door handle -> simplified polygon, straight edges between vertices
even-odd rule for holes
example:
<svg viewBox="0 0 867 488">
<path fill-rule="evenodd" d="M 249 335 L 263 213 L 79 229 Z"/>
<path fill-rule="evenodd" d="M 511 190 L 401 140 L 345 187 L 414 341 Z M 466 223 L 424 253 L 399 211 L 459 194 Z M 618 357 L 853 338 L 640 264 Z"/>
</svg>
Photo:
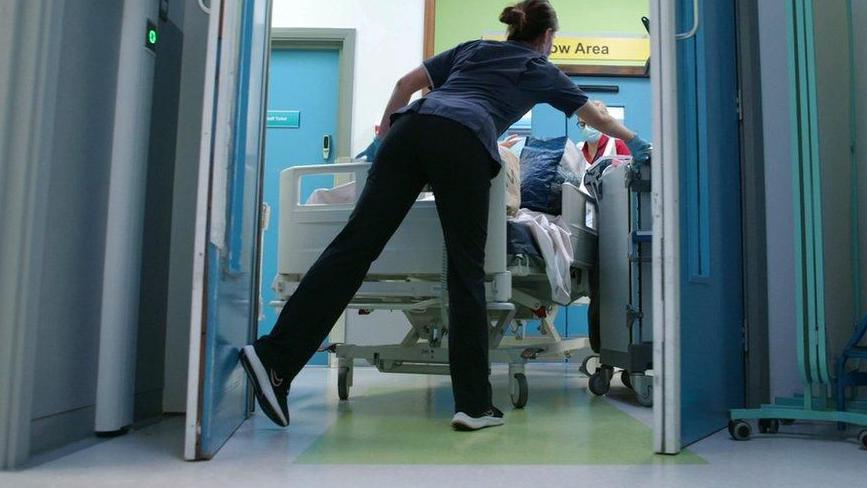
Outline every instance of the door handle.
<svg viewBox="0 0 867 488">
<path fill-rule="evenodd" d="M 322 154 L 323 160 L 327 161 L 330 157 L 331 152 L 332 140 L 331 135 L 324 135 L 322 142 Z"/>
<path fill-rule="evenodd" d="M 693 25 L 690 31 L 684 33 L 680 33 L 676 34 L 676 40 L 684 40 L 689 39 L 695 36 L 700 26 L 700 21 L 699 0 L 693 0 Z"/>
</svg>

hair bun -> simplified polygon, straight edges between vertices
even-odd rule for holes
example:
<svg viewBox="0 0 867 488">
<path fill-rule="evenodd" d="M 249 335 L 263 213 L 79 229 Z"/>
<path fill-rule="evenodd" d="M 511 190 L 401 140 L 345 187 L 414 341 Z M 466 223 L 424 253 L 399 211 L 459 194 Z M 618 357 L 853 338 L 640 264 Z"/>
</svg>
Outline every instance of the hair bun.
<svg viewBox="0 0 867 488">
<path fill-rule="evenodd" d="M 500 15 L 499 20 L 508 25 L 507 34 L 507 39 L 511 41 L 520 41 L 536 45 L 541 43 L 542 37 L 548 29 L 555 31 L 559 29 L 556 13 L 548 0 L 524 0 L 506 7 Z"/>
<path fill-rule="evenodd" d="M 499 20 L 503 23 L 521 28 L 526 24 L 526 14 L 523 10 L 510 5 L 504 9 L 500 16 Z"/>
</svg>

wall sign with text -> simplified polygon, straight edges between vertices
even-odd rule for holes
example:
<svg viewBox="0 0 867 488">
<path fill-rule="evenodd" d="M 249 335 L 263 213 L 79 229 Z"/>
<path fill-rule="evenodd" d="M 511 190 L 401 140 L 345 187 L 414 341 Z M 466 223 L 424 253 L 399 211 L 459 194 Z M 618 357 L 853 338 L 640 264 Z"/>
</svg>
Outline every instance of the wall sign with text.
<svg viewBox="0 0 867 488">
<path fill-rule="evenodd" d="M 619 63 L 638 64 L 644 65 L 650 54 L 650 44 L 648 38 L 598 38 L 574 36 L 556 36 L 549 60 L 556 63 L 589 62 L 605 61 Z"/>
<path fill-rule="evenodd" d="M 300 111 L 290 110 L 267 110 L 266 126 L 269 128 L 291 128 L 295 129 L 300 128 Z"/>
<path fill-rule="evenodd" d="M 642 70 L 650 55 L 650 42 L 648 37 L 598 37 L 576 34 L 559 34 L 555 37 L 549 60 L 568 72 L 570 67 L 596 67 L 600 72 L 609 70 L 614 67 L 633 67 Z M 485 39 L 505 41 L 505 36 L 501 33 L 492 33 L 482 36 Z"/>
</svg>

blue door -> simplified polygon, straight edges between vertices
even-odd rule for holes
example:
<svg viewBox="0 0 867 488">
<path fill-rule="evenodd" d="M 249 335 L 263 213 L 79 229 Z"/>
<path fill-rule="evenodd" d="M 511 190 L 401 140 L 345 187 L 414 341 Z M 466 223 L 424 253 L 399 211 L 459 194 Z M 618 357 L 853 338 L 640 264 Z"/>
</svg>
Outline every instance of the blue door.
<svg viewBox="0 0 867 488">
<path fill-rule="evenodd" d="M 709 1 L 701 1 L 701 26 L 696 37 L 678 43 L 678 79 L 681 224 L 681 438 L 683 447 L 727 426 L 730 409 L 742 406 L 744 401 L 743 341 L 742 234 L 739 141 L 739 119 L 737 111 L 737 78 L 734 2 Z M 692 0 L 679 0 L 681 30 L 686 32 L 692 24 Z"/>
<path fill-rule="evenodd" d="M 198 187 L 192 190 L 197 192 L 197 209 L 193 263 L 193 294 L 191 306 L 190 384 L 195 386 L 188 390 L 185 455 L 189 460 L 211 458 L 247 417 L 251 406 L 245 375 L 238 362 L 239 348 L 251 341 L 257 312 L 258 239 L 261 179 L 266 57 L 270 33 L 270 0 L 246 0 L 230 1 L 212 0 L 204 90 L 204 111 Z"/>
<path fill-rule="evenodd" d="M 290 166 L 331 163 L 335 158 L 334 150 L 323 153 L 323 140 L 330 137 L 329 149 L 337 147 L 335 138 L 337 125 L 339 78 L 339 53 L 337 49 L 293 49 L 273 48 L 271 53 L 268 107 L 269 119 L 266 137 L 264 189 L 264 201 L 271 209 L 271 222 L 264 234 L 261 291 L 264 308 L 258 328 L 259 336 L 268 333 L 276 321 L 277 311 L 268 304 L 277 298 L 270 284 L 277 273 L 279 204 L 279 173 Z M 333 176 L 317 176 L 302 179 L 302 199 L 306 200 L 315 188 L 333 187 Z M 317 353 L 309 364 L 327 365 L 327 353 Z M 291 123 L 277 121 L 281 116 L 291 119 Z"/>
</svg>

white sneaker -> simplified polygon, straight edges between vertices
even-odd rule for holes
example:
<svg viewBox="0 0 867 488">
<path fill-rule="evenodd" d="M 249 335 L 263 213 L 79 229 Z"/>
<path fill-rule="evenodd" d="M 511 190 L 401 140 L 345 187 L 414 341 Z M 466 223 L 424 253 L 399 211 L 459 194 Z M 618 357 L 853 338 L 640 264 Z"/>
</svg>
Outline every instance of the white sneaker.
<svg viewBox="0 0 867 488">
<path fill-rule="evenodd" d="M 465 431 L 473 431 L 485 428 L 504 425 L 504 413 L 495 407 L 493 407 L 481 416 L 477 417 L 473 417 L 463 412 L 457 412 L 454 416 L 451 422 L 452 427 L 456 430 Z"/>
<path fill-rule="evenodd" d="M 280 426 L 285 427 L 289 425 L 289 413 L 287 403 L 287 398 L 289 387 L 289 381 L 279 378 L 274 369 L 265 366 L 261 358 L 256 351 L 254 345 L 245 345 L 240 352 L 240 361 L 252 385 L 257 400 L 264 413 L 275 423 Z"/>
</svg>

